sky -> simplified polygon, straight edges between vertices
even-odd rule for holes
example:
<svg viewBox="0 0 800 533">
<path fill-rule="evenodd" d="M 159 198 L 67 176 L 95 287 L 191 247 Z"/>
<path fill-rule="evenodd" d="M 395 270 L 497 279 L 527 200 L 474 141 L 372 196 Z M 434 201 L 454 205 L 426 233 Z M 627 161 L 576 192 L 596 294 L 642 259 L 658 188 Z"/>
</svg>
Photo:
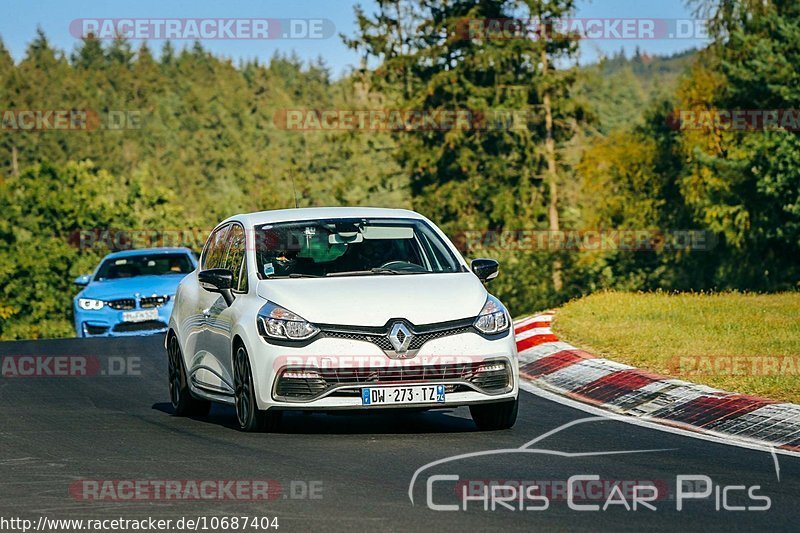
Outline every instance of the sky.
<svg viewBox="0 0 800 533">
<path fill-rule="evenodd" d="M 120 2 L 96 0 L 0 0 L 4 15 L 0 20 L 0 37 L 17 62 L 23 57 L 27 46 L 33 38 L 37 27 L 41 27 L 55 47 L 71 53 L 79 41 L 70 28 L 76 19 L 134 18 L 139 19 L 190 19 L 244 18 L 299 19 L 299 24 L 313 24 L 321 19 L 323 39 L 202 39 L 204 47 L 215 53 L 235 60 L 256 58 L 266 61 L 277 51 L 284 53 L 296 52 L 304 61 L 323 57 L 335 77 L 340 76 L 359 62 L 358 54 L 344 45 L 338 34 L 354 35 L 356 27 L 353 6 L 359 2 L 368 13 L 374 10 L 374 2 L 370 0 L 232 0 L 223 1 L 185 0 L 141 0 Z M 674 19 L 693 20 L 692 8 L 686 6 L 686 0 L 578 0 L 577 19 L 604 19 L 601 24 L 610 24 L 616 19 L 658 19 L 667 29 L 662 35 L 675 35 L 673 25 L 689 28 L 689 22 L 675 23 Z M 650 54 L 670 54 L 705 44 L 704 38 L 661 38 L 662 33 L 655 32 L 657 38 L 635 39 L 617 39 L 612 25 L 606 38 L 581 41 L 579 61 L 584 64 L 596 61 L 600 56 L 614 53 L 622 48 L 630 56 L 637 47 Z M 160 49 L 164 40 L 151 40 L 151 48 Z M 178 47 L 191 44 L 192 40 L 172 41 Z"/>
</svg>

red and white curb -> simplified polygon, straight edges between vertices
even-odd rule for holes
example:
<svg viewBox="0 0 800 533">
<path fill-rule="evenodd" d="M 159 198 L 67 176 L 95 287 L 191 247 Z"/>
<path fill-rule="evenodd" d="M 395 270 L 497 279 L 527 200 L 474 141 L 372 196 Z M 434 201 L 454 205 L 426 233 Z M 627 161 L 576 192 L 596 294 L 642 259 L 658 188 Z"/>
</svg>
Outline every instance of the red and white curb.
<svg viewBox="0 0 800 533">
<path fill-rule="evenodd" d="M 729 439 L 800 452 L 800 405 L 779 402 L 757 397 L 732 393 L 648 372 L 590 354 L 558 339 L 551 330 L 552 314 L 546 313 L 515 321 L 514 325 L 518 351 L 521 377 L 546 390 L 615 413 Z"/>
</svg>

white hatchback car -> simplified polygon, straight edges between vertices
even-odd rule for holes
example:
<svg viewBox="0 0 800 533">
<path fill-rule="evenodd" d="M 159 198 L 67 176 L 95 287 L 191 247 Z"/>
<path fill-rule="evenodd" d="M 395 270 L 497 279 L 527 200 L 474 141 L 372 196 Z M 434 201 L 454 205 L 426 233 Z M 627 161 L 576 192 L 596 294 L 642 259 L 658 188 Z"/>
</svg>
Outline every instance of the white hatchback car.
<svg viewBox="0 0 800 533">
<path fill-rule="evenodd" d="M 197 269 L 185 277 L 178 288 L 166 338 L 171 400 L 177 415 L 207 415 L 211 401 L 234 405 L 242 430 L 275 430 L 285 410 L 379 409 L 384 408 L 428 409 L 467 406 L 480 429 L 504 429 L 514 425 L 518 408 L 518 368 L 516 346 L 508 312 L 496 298 L 486 292 L 483 284 L 498 275 L 497 261 L 475 258 L 470 267 L 442 231 L 420 214 L 405 210 L 369 208 L 309 208 L 271 211 L 233 216 L 215 228 L 206 243 Z"/>
</svg>

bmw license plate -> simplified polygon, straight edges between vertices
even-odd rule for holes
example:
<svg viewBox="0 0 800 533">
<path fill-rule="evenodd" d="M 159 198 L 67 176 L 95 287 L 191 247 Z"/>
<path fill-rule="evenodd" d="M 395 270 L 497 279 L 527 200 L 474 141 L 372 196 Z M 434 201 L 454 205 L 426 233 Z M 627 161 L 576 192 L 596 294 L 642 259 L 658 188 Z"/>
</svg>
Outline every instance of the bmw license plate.
<svg viewBox="0 0 800 533">
<path fill-rule="evenodd" d="M 367 388 L 362 388 L 362 405 L 384 405 L 407 404 L 430 403 L 445 403 L 445 385 L 427 385 L 425 386 L 389 387 Z"/>
<path fill-rule="evenodd" d="M 147 310 L 141 310 L 124 312 L 122 318 L 123 322 L 140 322 L 158 319 L 158 309 L 149 309 Z"/>
</svg>

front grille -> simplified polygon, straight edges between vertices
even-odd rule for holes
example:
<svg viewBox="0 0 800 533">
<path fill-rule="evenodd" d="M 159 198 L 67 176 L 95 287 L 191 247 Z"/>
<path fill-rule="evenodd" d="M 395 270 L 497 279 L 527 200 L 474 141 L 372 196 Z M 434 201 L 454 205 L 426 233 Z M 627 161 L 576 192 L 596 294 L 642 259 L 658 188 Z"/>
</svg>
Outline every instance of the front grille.
<svg viewBox="0 0 800 533">
<path fill-rule="evenodd" d="M 123 299 L 117 299 L 108 301 L 107 305 L 113 309 L 120 310 L 128 310 L 136 308 L 136 300 L 132 298 L 125 298 Z"/>
<path fill-rule="evenodd" d="M 332 392 L 330 396 L 335 397 L 361 397 L 361 389 L 355 388 L 343 388 Z M 472 390 L 467 386 L 460 384 L 445 384 L 445 394 L 450 394 L 456 392 L 464 392 Z"/>
<path fill-rule="evenodd" d="M 427 333 L 422 333 L 414 336 L 409 344 L 409 350 L 416 350 L 421 348 L 426 343 L 431 340 L 459 334 L 466 333 L 473 330 L 471 326 L 465 326 L 457 328 Z"/>
<path fill-rule="evenodd" d="M 510 383 L 510 376 L 505 361 L 491 361 L 436 365 L 397 366 L 362 368 L 348 368 L 284 369 L 277 381 L 275 391 L 276 396 L 290 399 L 307 400 L 319 396 L 334 387 L 367 385 L 369 386 L 411 383 L 438 383 L 460 381 L 470 383 L 487 392 L 501 392 L 507 389 Z M 285 376 L 289 372 L 295 375 L 289 377 Z M 305 373 L 304 377 L 296 376 Z M 341 391 L 344 396 L 347 391 Z"/>
<path fill-rule="evenodd" d="M 383 350 L 388 351 L 393 350 L 393 346 L 386 335 L 373 335 L 357 333 L 351 333 L 340 331 L 328 330 L 323 332 L 326 337 L 346 339 L 349 340 L 361 341 L 373 343 Z"/>
<path fill-rule="evenodd" d="M 155 308 L 163 306 L 170 300 L 170 296 L 166 295 L 159 296 L 143 297 L 139 299 L 139 308 Z M 107 305 L 111 308 L 117 310 L 129 310 L 137 308 L 137 300 L 134 298 L 121 298 L 107 301 Z"/>
<path fill-rule="evenodd" d="M 140 299 L 140 304 L 141 308 L 150 308 L 161 307 L 169 301 L 169 296 L 153 296 L 151 297 L 144 297 Z"/>
<path fill-rule="evenodd" d="M 446 323 L 433 324 L 421 326 L 415 326 L 405 321 L 399 320 L 390 320 L 384 327 L 357 327 L 333 325 L 319 325 L 322 335 L 326 337 L 368 342 L 377 346 L 385 352 L 391 352 L 395 349 L 389 339 L 389 334 L 393 325 L 398 322 L 403 322 L 411 332 L 412 337 L 407 350 L 413 352 L 420 349 L 428 342 L 432 340 L 474 331 L 472 324 L 474 320 L 470 318 Z"/>
<path fill-rule="evenodd" d="M 155 320 L 149 320 L 151 321 L 135 322 L 128 322 L 116 324 L 113 329 L 114 332 L 133 332 L 146 331 L 161 330 L 167 328 L 167 324 L 161 321 Z"/>
<path fill-rule="evenodd" d="M 326 382 L 333 384 L 389 384 L 415 382 L 456 380 L 465 379 L 472 374 L 474 363 L 463 363 L 459 364 L 431 365 L 347 369 L 325 368 L 318 371 Z"/>
</svg>

